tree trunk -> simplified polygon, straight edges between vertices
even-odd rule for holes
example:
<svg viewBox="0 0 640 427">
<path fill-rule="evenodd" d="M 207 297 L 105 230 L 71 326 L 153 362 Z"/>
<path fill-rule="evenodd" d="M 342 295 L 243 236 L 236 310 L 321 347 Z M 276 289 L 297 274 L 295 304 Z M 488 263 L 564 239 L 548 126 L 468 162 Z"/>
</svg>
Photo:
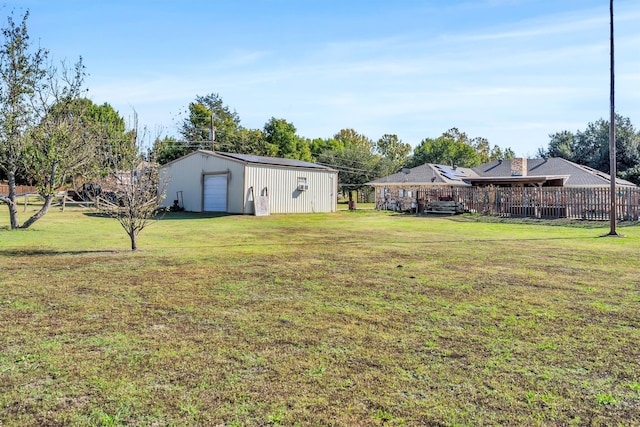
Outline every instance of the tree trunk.
<svg viewBox="0 0 640 427">
<path fill-rule="evenodd" d="M 7 202 L 9 208 L 10 220 L 10 225 L 11 229 L 19 229 L 18 214 L 16 199 L 16 188 L 15 173 L 10 171 L 8 174 L 8 182 L 9 192 Z"/>
<path fill-rule="evenodd" d="M 50 194 L 45 196 L 44 201 L 43 207 L 26 221 L 24 223 L 20 228 L 24 229 L 28 228 L 47 213 L 54 199 L 54 195 Z"/>
<path fill-rule="evenodd" d="M 50 207 L 55 196 L 55 181 L 57 170 L 58 163 L 54 162 L 51 169 L 47 185 L 48 193 L 44 197 L 44 203 L 42 208 L 35 214 L 24 223 L 21 228 L 26 229 L 47 213 Z"/>
<path fill-rule="evenodd" d="M 131 231 L 128 233 L 131 241 L 131 249 L 132 251 L 136 251 L 137 249 L 137 237 L 135 232 L 133 231 Z"/>
<path fill-rule="evenodd" d="M 353 199 L 353 191 L 351 190 L 350 189 L 348 193 L 349 197 L 348 206 L 349 210 L 356 210 L 356 203 Z"/>
</svg>

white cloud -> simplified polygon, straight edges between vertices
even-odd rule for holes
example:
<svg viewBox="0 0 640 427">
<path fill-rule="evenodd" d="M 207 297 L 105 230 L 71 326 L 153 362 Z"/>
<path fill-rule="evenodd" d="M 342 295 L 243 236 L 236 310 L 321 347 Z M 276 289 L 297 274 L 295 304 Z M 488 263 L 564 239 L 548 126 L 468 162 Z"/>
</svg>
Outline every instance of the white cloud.
<svg viewBox="0 0 640 427">
<path fill-rule="evenodd" d="M 564 129 L 576 130 L 601 117 L 600 106 L 606 114 L 608 91 L 608 16 L 598 16 L 604 8 L 549 15 L 486 27 L 474 22 L 466 31 L 433 34 L 429 28 L 398 28 L 372 36 L 355 34 L 325 41 L 301 42 L 298 50 L 276 46 L 265 48 L 230 44 L 194 63 L 172 63 L 158 69 L 111 73 L 105 69 L 89 79 L 91 94 L 96 101 L 109 102 L 123 111 L 133 106 L 150 125 L 168 122 L 197 95 L 218 92 L 231 107 L 237 110 L 245 126 L 259 128 L 272 116 L 284 118 L 294 123 L 302 136 L 327 138 L 344 127 L 352 127 L 374 139 L 385 133 L 396 133 L 406 142 L 416 144 L 425 137 L 435 137 L 453 125 L 473 136 L 486 136 L 491 142 L 524 152 L 548 143 L 548 134 Z M 618 16 L 621 30 L 618 43 L 621 61 L 619 68 L 620 105 L 636 112 L 640 77 L 636 55 L 640 42 L 640 35 L 633 33 L 640 10 L 627 1 Z M 506 7 L 514 1 L 471 2 L 463 7 Z"/>
</svg>

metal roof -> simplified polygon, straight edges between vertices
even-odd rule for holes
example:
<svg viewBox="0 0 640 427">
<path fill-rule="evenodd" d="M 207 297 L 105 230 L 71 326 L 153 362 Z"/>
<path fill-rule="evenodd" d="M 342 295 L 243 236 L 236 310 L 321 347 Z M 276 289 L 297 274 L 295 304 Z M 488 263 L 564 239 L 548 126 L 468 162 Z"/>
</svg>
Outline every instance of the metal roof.
<svg viewBox="0 0 640 427">
<path fill-rule="evenodd" d="M 326 166 L 294 159 L 271 157 L 246 154 L 229 153 L 205 150 L 198 150 L 204 153 L 212 155 L 216 155 L 247 163 L 291 167 L 298 168 L 317 169 L 321 170 L 334 171 L 334 169 Z"/>
</svg>

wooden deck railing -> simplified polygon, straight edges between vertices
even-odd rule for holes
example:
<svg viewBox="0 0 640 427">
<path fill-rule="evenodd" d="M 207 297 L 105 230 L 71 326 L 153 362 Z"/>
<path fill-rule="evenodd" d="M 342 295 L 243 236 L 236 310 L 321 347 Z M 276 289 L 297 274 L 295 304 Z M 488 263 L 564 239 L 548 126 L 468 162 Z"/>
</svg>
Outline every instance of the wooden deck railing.
<svg viewBox="0 0 640 427">
<path fill-rule="evenodd" d="M 603 187 L 582 188 L 550 187 L 533 188 L 529 187 L 519 188 L 489 187 L 435 187 L 431 189 L 421 189 L 417 191 L 417 198 L 418 212 L 423 212 L 427 203 L 434 200 L 454 200 L 462 203 L 465 211 L 500 216 L 544 218 L 566 218 L 600 220 L 610 220 L 610 189 Z M 620 220 L 638 220 L 640 216 L 640 188 L 618 187 L 616 191 L 616 218 Z"/>
</svg>

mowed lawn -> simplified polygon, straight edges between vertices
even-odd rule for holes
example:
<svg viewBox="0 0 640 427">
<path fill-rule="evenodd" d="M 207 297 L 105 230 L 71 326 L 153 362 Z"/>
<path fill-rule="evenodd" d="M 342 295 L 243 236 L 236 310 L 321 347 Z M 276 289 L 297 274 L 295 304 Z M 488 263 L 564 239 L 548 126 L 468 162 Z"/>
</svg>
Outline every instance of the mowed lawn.
<svg viewBox="0 0 640 427">
<path fill-rule="evenodd" d="M 423 218 L 372 211 L 261 217 L 169 214 L 141 233 L 138 252 L 130 252 L 127 237 L 115 221 L 75 210 L 54 210 L 28 230 L 0 230 L 0 426 L 77 425 L 192 426 L 320 425 L 352 426 L 401 425 L 640 425 L 640 226 L 620 227 L 626 238 L 600 238 L 610 224 L 569 224 L 486 220 L 476 217 Z M 1 226 L 9 225 L 6 210 L 0 213 Z"/>
</svg>

